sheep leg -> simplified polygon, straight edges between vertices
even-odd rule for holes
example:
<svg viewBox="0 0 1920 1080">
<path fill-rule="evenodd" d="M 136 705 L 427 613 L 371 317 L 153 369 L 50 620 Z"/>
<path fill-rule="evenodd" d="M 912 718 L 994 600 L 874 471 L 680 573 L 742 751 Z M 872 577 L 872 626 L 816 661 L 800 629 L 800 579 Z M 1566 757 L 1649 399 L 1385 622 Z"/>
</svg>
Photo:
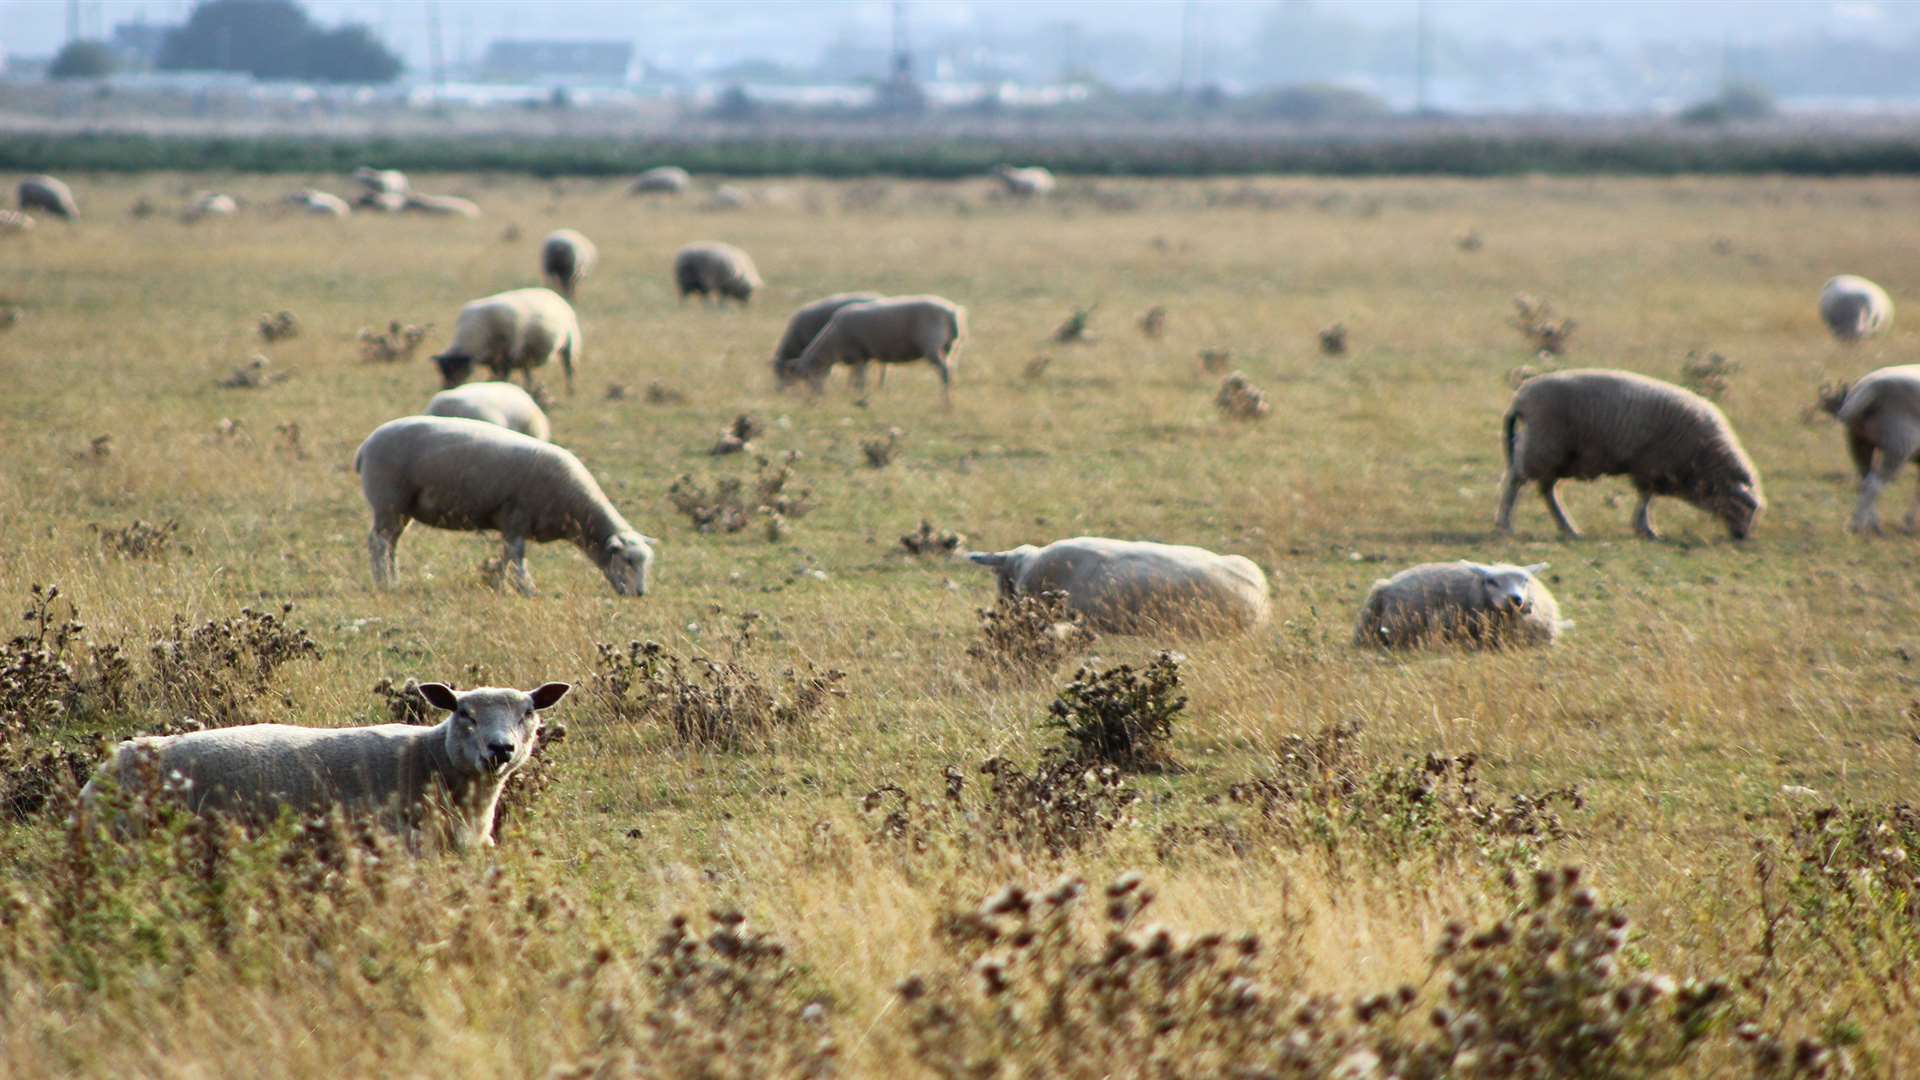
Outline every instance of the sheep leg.
<svg viewBox="0 0 1920 1080">
<path fill-rule="evenodd" d="M 1498 534 L 1509 535 L 1513 530 L 1511 518 L 1516 501 L 1524 482 L 1517 470 L 1509 469 L 1504 479 L 1496 518 L 1495 529 Z"/>
<path fill-rule="evenodd" d="M 1885 482 L 1877 470 L 1867 474 L 1861 482 L 1857 504 L 1849 524 L 1850 531 L 1861 534 L 1882 535 L 1882 530 L 1876 508 L 1877 501 Z"/>
<path fill-rule="evenodd" d="M 865 394 L 867 382 L 867 361 L 855 361 L 850 366 L 850 386 L 855 392 Z"/>
<path fill-rule="evenodd" d="M 1876 505 L 1881 492 L 1894 484 L 1900 471 L 1920 448 L 1920 435 L 1910 438 L 1886 438 L 1884 433 L 1876 466 L 1864 475 L 1861 483 L 1859 500 L 1851 524 L 1852 531 L 1878 535 L 1882 532 Z M 1909 514 L 1909 524 L 1913 521 L 1915 515 Z M 1916 511 L 1920 511 L 1920 504 L 1916 504 Z"/>
<path fill-rule="evenodd" d="M 507 572 L 516 590 L 523 596 L 531 596 L 536 595 L 534 584 L 525 562 L 525 538 L 521 536 L 507 536 L 504 540 L 504 549 L 503 556 Z"/>
<path fill-rule="evenodd" d="M 1580 537 L 1580 532 L 1567 513 L 1557 494 L 1558 477 L 1550 477 L 1538 481 L 1538 489 L 1563 537 L 1567 539 L 1576 539 Z"/>
<path fill-rule="evenodd" d="M 376 514 L 373 526 L 369 533 L 368 544 L 373 579 L 376 587 L 384 588 L 393 584 L 397 577 L 397 564 L 395 552 L 398 540 L 409 524 L 409 518 L 399 514 Z"/>
<path fill-rule="evenodd" d="M 948 356 L 945 352 L 937 352 L 934 356 L 934 363 L 938 370 L 942 384 L 942 399 L 943 409 L 951 410 L 952 406 L 951 391 L 952 369 Z"/>
<path fill-rule="evenodd" d="M 1645 539 L 1656 540 L 1660 538 L 1651 521 L 1649 508 L 1654 494 L 1650 489 L 1643 487 L 1639 489 L 1640 500 L 1636 508 L 1633 519 L 1633 526 L 1637 534 Z"/>
</svg>

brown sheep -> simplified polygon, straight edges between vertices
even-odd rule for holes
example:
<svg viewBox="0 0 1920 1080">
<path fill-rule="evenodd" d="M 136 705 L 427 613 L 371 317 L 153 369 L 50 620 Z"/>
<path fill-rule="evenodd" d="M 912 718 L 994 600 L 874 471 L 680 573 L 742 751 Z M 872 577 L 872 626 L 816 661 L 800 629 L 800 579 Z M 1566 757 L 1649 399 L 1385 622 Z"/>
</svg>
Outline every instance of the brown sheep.
<svg viewBox="0 0 1920 1080">
<path fill-rule="evenodd" d="M 674 255 L 674 274 L 681 301 L 696 292 L 704 299 L 735 300 L 744 305 L 749 302 L 753 293 L 763 282 L 750 256 L 738 248 L 722 243 L 704 243 L 685 246 Z"/>
</svg>

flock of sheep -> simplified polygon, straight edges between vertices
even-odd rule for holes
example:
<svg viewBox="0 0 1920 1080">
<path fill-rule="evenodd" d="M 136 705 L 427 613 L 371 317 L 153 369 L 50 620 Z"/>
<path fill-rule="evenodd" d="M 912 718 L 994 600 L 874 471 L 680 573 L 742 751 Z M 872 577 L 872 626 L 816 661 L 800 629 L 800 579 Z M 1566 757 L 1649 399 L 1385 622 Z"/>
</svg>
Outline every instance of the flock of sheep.
<svg viewBox="0 0 1920 1080">
<path fill-rule="evenodd" d="M 395 547 L 409 524 L 501 535 L 508 580 L 532 594 L 525 544 L 567 540 L 578 546 L 620 596 L 645 596 L 651 587 L 655 542 L 628 523 L 578 457 L 551 441 L 551 425 L 533 396 L 508 380 L 558 362 L 570 389 L 582 349 L 581 326 L 570 301 L 597 264 L 597 248 L 577 230 L 561 229 L 542 240 L 538 265 L 545 284 L 476 299 L 460 309 L 448 346 L 433 359 L 446 387 L 421 412 L 379 425 L 360 446 L 353 461 L 372 519 L 368 545 L 376 587 L 395 581 Z M 123 785 L 176 771 L 188 779 L 195 807 L 260 816 L 343 803 L 383 812 L 407 836 L 421 836 L 425 808 L 443 822 L 434 835 L 457 846 L 490 842 L 493 808 L 504 780 L 528 758 L 543 710 L 567 694 L 556 682 L 535 690 L 420 688 L 427 701 L 451 714 L 433 729 L 399 725 L 327 730 L 262 724 L 122 743 L 86 793 L 91 806 L 106 775 Z M 1619 370 L 1568 370 L 1535 376 L 1518 387 L 1503 421 L 1505 472 L 1495 524 L 1506 535 L 1521 488 L 1534 484 L 1563 536 L 1580 535 L 1556 495 L 1560 480 L 1626 475 L 1639 495 L 1632 525 L 1641 537 L 1657 539 L 1649 510 L 1654 496 L 1678 497 L 1722 520 L 1735 540 L 1748 538 L 1765 503 L 1758 473 L 1727 419 L 1713 403 L 1678 386 Z M 1057 592 L 1093 628 L 1112 633 L 1243 633 L 1267 623 L 1271 609 L 1267 577 L 1251 560 L 1192 547 L 1095 536 L 966 556 L 995 574 L 1002 596 Z M 1352 637 L 1358 647 L 1399 648 L 1445 643 L 1492 647 L 1551 644 L 1569 624 L 1538 575 L 1546 567 L 1463 562 L 1422 564 L 1373 583 Z M 794 310 L 770 358 L 777 384 L 821 386 L 836 364 L 863 386 L 867 365 L 926 361 L 938 371 L 949 403 L 955 354 L 967 331 L 966 309 L 940 297 L 843 291 Z M 1906 462 L 1920 455 L 1920 365 L 1881 368 L 1822 401 L 1842 422 L 1861 483 L 1852 529 L 1878 533 L 1877 498 Z M 671 270 L 680 298 L 747 304 L 763 281 L 750 255 L 730 245 L 703 242 L 680 249 Z M 1884 290 L 1860 277 L 1839 276 L 1826 283 L 1817 311 L 1836 339 L 1856 342 L 1891 325 L 1892 304 Z M 414 194 L 400 172 L 362 168 L 360 206 L 465 214 L 471 202 Z M 79 211 L 65 183 L 33 176 L 19 185 L 20 220 L 34 210 L 74 220 Z M 995 173 L 1010 194 L 1029 199 L 1051 193 L 1055 180 L 1045 169 L 1003 167 Z M 662 166 L 635 179 L 633 193 L 685 191 L 686 171 Z M 349 213 L 339 197 L 307 190 L 291 198 L 315 213 Z M 468 382 L 479 367 L 494 381 Z M 1920 498 L 1907 523 L 1920 526 Z"/>
</svg>

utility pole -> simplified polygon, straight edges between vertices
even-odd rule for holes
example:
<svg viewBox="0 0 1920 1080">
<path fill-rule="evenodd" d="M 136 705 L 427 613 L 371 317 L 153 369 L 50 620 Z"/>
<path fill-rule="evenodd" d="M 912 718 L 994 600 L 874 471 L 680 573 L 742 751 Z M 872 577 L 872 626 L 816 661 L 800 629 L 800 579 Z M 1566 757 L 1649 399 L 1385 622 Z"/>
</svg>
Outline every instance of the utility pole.
<svg viewBox="0 0 1920 1080">
<path fill-rule="evenodd" d="M 445 79 L 445 63 L 438 0 L 425 0 L 429 53 L 431 74 L 437 93 L 444 91 Z"/>
<path fill-rule="evenodd" d="M 1416 115 L 1425 115 L 1430 108 L 1429 91 L 1429 59 L 1430 41 L 1428 11 L 1428 0 L 1418 0 L 1416 11 L 1416 68 L 1415 107 Z"/>
</svg>

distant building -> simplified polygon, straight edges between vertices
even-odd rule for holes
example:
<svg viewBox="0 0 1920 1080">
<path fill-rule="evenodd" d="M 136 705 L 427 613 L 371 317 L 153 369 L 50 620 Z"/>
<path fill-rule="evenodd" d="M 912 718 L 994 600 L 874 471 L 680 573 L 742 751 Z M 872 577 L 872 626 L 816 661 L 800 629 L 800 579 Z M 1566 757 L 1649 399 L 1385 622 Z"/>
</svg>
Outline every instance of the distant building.
<svg viewBox="0 0 1920 1080">
<path fill-rule="evenodd" d="M 643 73 L 631 42 L 496 40 L 490 44 L 477 73 L 484 79 L 507 82 L 563 83 L 597 85 L 624 84 L 638 80 Z"/>
</svg>

